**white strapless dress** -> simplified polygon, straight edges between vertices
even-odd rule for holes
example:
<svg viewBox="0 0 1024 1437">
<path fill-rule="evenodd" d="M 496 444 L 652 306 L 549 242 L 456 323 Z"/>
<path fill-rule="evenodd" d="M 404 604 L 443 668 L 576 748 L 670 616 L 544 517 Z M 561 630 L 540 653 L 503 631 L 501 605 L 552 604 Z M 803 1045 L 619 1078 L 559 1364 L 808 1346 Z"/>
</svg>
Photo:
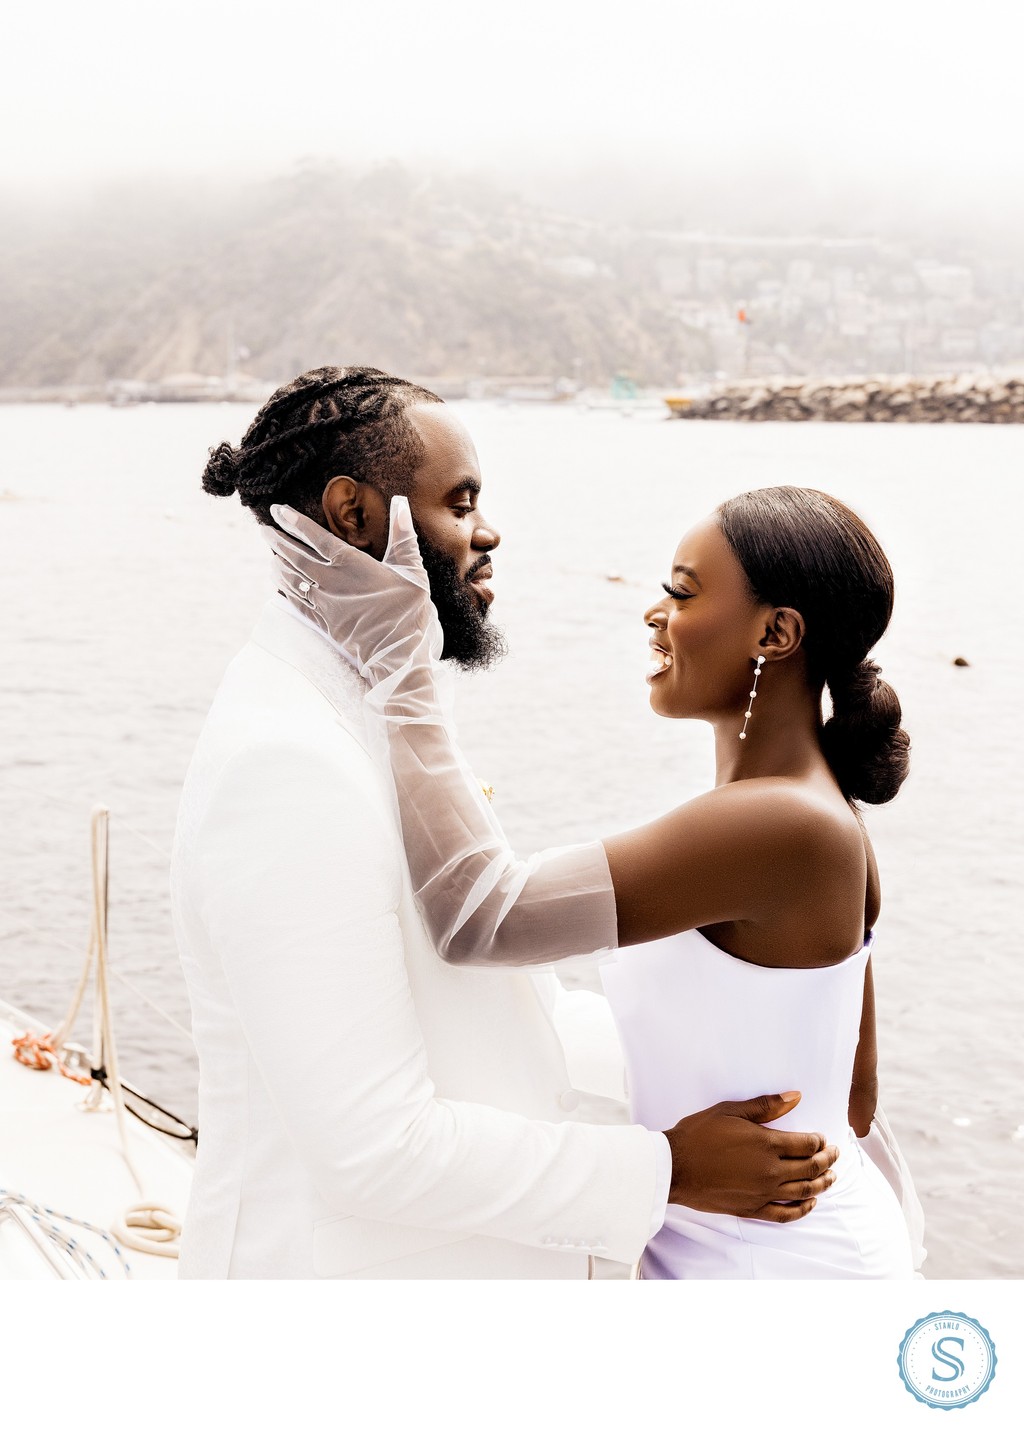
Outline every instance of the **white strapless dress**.
<svg viewBox="0 0 1024 1437">
<path fill-rule="evenodd" d="M 788 969 L 762 967 L 734 958 L 694 930 L 624 951 L 602 966 L 602 978 L 624 1049 L 632 1120 L 653 1129 L 668 1129 L 684 1116 L 726 1100 L 740 1100 L 764 1093 L 798 1090 L 804 1095 L 796 1108 L 772 1127 L 821 1132 L 840 1149 L 835 1182 L 805 1218 L 785 1224 L 704 1213 L 670 1203 L 665 1224 L 644 1251 L 641 1272 L 647 1279 L 910 1279 L 914 1274 L 906 1222 L 892 1188 L 862 1150 L 848 1122 L 848 1104 L 870 946 L 828 968 Z"/>
</svg>

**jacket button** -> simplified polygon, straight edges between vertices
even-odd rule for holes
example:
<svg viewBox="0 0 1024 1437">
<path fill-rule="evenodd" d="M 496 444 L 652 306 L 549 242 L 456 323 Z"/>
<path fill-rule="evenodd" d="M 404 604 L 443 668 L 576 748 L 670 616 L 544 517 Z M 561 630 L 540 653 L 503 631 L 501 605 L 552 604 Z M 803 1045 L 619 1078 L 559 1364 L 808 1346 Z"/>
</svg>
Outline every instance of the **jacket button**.
<svg viewBox="0 0 1024 1437">
<path fill-rule="evenodd" d="M 559 1106 L 563 1111 L 570 1112 L 578 1108 L 580 1101 L 580 1094 L 572 1089 L 563 1092 L 559 1098 Z"/>
</svg>

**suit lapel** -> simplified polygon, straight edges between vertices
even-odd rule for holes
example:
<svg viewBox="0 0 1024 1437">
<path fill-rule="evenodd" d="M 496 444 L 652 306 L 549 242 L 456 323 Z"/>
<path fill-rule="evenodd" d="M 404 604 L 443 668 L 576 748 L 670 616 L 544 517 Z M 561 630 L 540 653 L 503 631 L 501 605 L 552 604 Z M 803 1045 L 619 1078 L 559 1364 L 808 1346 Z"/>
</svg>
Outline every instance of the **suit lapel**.
<svg viewBox="0 0 1024 1437">
<path fill-rule="evenodd" d="M 339 722 L 369 756 L 373 756 L 368 744 L 363 705 L 367 686 L 349 662 L 341 656 L 326 637 L 292 610 L 287 600 L 276 596 L 266 604 L 251 637 L 252 642 L 302 674 L 327 700 L 335 711 Z"/>
<path fill-rule="evenodd" d="M 301 673 L 331 704 L 340 723 L 371 758 L 376 759 L 368 743 L 363 706 L 367 686 L 349 662 L 344 659 L 320 631 L 296 614 L 287 600 L 277 596 L 267 603 L 253 631 L 252 642 Z M 557 1034 L 554 1018 L 557 981 L 548 969 L 541 972 L 526 970 L 523 974 L 545 1019 Z M 445 696 L 451 702 L 450 690 Z"/>
</svg>

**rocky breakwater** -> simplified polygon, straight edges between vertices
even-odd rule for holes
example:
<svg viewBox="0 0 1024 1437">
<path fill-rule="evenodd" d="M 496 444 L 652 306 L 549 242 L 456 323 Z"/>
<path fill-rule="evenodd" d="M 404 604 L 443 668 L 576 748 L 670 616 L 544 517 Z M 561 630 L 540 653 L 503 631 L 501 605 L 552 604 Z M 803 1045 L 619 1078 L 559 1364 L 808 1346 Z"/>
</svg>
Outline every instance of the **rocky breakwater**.
<svg viewBox="0 0 1024 1437">
<path fill-rule="evenodd" d="M 951 377 L 915 377 L 905 376 L 803 381 L 783 378 L 736 381 L 697 395 L 670 396 L 665 400 L 674 418 L 755 421 L 800 421 L 936 423 L 1024 423 L 1024 378 L 998 378 L 987 374 Z"/>
</svg>

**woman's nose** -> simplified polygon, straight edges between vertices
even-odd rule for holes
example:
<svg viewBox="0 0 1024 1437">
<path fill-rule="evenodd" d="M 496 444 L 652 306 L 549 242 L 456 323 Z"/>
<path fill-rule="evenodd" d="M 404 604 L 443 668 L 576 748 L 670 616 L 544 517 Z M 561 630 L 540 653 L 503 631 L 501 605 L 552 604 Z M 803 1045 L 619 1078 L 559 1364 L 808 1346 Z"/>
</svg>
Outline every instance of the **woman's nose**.
<svg viewBox="0 0 1024 1437">
<path fill-rule="evenodd" d="M 644 616 L 644 622 L 648 627 L 657 628 L 665 628 L 666 619 L 664 605 L 662 601 L 657 601 L 647 610 Z"/>
</svg>

